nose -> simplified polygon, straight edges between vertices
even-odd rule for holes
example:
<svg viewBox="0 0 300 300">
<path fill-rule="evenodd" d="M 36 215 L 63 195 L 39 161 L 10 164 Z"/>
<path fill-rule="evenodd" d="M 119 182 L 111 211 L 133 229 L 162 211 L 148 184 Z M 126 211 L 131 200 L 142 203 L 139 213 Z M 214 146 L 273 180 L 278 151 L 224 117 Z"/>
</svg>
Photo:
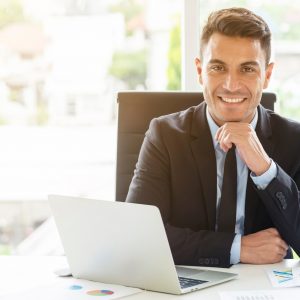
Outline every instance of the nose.
<svg viewBox="0 0 300 300">
<path fill-rule="evenodd" d="M 225 79 L 224 78 L 223 88 L 224 88 L 231 92 L 234 92 L 240 89 L 240 82 L 238 74 L 237 74 L 234 72 L 229 72 L 228 74 L 227 72 Z"/>
</svg>

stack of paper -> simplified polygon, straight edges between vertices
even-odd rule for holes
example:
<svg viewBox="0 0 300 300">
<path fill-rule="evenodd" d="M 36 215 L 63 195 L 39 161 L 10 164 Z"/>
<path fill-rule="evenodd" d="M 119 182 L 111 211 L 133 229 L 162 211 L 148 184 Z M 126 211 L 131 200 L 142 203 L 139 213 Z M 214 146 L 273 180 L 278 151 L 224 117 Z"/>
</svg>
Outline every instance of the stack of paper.
<svg viewBox="0 0 300 300">
<path fill-rule="evenodd" d="M 265 290 L 255 291 L 251 290 L 243 291 L 236 291 L 220 292 L 220 299 L 223 300 L 280 300 L 284 299 L 293 300 L 299 300 L 299 289 L 290 289 L 286 290 Z"/>
<path fill-rule="evenodd" d="M 300 287 L 300 267 L 296 267 L 296 268 L 269 270 L 267 270 L 267 273 L 273 287 L 281 287 L 279 288 L 288 287 Z"/>
<path fill-rule="evenodd" d="M 267 270 L 268 276 L 273 287 L 279 288 L 291 288 L 289 289 L 285 289 L 277 290 L 279 289 L 267 290 L 250 290 L 232 291 L 220 292 L 220 299 L 223 300 L 280 300 L 284 299 L 293 300 L 300 300 L 300 267 L 295 267 L 297 268 L 292 268 Z"/>
<path fill-rule="evenodd" d="M 59 280 L 51 284 L 46 286 L 42 286 L 19 293 L 12 292 L 2 296 L 0 300 L 15 300 L 19 299 L 34 300 L 74 300 L 78 299 L 83 300 L 91 300 L 96 298 L 92 296 L 101 296 L 101 299 L 109 300 L 114 299 L 119 299 L 127 296 L 133 294 L 142 292 L 142 290 L 135 288 L 131 288 L 118 285 L 107 284 L 90 281 L 71 278 L 60 278 Z"/>
</svg>

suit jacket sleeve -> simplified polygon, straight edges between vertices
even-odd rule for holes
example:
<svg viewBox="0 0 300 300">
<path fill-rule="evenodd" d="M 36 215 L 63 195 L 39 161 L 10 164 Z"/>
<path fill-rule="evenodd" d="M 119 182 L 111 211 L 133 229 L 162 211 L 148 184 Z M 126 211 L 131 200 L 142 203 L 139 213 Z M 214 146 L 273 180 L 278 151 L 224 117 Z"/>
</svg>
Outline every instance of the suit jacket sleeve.
<svg viewBox="0 0 300 300">
<path fill-rule="evenodd" d="M 273 228 L 275 226 L 283 239 L 300 255 L 300 199 L 299 195 L 300 185 L 300 129 L 300 123 L 282 117 L 271 111 L 266 110 L 259 106 L 259 111 L 261 118 L 261 124 L 258 130 L 258 136 L 262 142 L 265 149 L 269 155 L 277 165 L 277 175 L 268 185 L 265 189 L 261 190 L 256 187 L 256 192 L 267 211 L 267 217 L 271 219 Z"/>
<path fill-rule="evenodd" d="M 300 255 L 300 195 L 299 191 L 300 183 L 300 167 L 299 160 L 294 160 L 294 166 L 291 171 L 292 177 L 288 174 L 277 164 L 277 175 L 264 190 L 257 189 L 257 193 L 258 193 L 268 211 L 271 218 L 275 226 L 284 240 L 293 248 L 298 255 Z"/>
<path fill-rule="evenodd" d="M 235 235 L 233 233 L 215 232 L 204 228 L 196 231 L 186 227 L 178 226 L 172 223 L 172 200 L 173 202 L 171 176 L 172 176 L 169 152 L 171 148 L 164 143 L 165 136 L 161 135 L 160 123 L 160 119 L 154 119 L 151 122 L 142 145 L 139 157 L 131 184 L 129 190 L 126 201 L 129 202 L 154 205 L 159 208 L 162 216 L 175 264 L 195 265 L 199 265 L 223 267 L 230 267 L 230 250 Z"/>
</svg>

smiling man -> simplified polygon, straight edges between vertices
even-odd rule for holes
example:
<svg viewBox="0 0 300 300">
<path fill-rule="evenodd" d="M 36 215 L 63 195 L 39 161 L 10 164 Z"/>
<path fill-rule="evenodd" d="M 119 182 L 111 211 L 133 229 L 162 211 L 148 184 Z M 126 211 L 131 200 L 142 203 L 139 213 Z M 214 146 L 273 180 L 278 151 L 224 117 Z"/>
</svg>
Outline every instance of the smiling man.
<svg viewBox="0 0 300 300">
<path fill-rule="evenodd" d="M 210 15 L 201 35 L 200 44 L 200 57 L 195 59 L 195 63 L 205 101 L 199 105 L 183 111 L 152 120 L 144 140 L 135 172 L 126 201 L 131 202 L 156 205 L 161 211 L 175 264 L 218 266 L 227 267 L 238 262 L 258 264 L 274 263 L 291 257 L 290 246 L 300 255 L 300 202 L 299 198 L 300 176 L 300 124 L 282 117 L 262 107 L 260 103 L 263 89 L 267 88 L 273 69 L 273 63 L 270 63 L 271 43 L 271 34 L 268 26 L 262 18 L 245 8 L 233 8 L 216 11 Z"/>
</svg>

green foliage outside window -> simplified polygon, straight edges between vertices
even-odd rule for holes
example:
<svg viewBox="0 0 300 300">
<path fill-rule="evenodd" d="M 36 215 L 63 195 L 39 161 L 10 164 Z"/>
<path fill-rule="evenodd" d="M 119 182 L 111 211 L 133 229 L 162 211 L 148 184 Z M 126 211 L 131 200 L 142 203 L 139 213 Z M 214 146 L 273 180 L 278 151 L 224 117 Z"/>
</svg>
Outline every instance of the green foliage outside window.
<svg viewBox="0 0 300 300">
<path fill-rule="evenodd" d="M 1 29 L 7 25 L 13 23 L 13 22 L 24 21 L 25 19 L 23 11 L 23 8 L 21 3 L 20 0 L 0 0 L 0 29 Z"/>
<path fill-rule="evenodd" d="M 10 246 L 6 245 L 4 245 L 0 244 L 0 255 L 11 255 L 11 250 Z"/>
<path fill-rule="evenodd" d="M 123 81 L 128 85 L 128 89 L 136 89 L 136 87 L 140 85 L 145 86 L 146 75 L 147 71 L 146 60 L 147 54 L 146 50 L 142 50 L 135 52 L 118 52 L 114 53 L 111 66 L 109 70 L 109 74 Z"/>
</svg>

